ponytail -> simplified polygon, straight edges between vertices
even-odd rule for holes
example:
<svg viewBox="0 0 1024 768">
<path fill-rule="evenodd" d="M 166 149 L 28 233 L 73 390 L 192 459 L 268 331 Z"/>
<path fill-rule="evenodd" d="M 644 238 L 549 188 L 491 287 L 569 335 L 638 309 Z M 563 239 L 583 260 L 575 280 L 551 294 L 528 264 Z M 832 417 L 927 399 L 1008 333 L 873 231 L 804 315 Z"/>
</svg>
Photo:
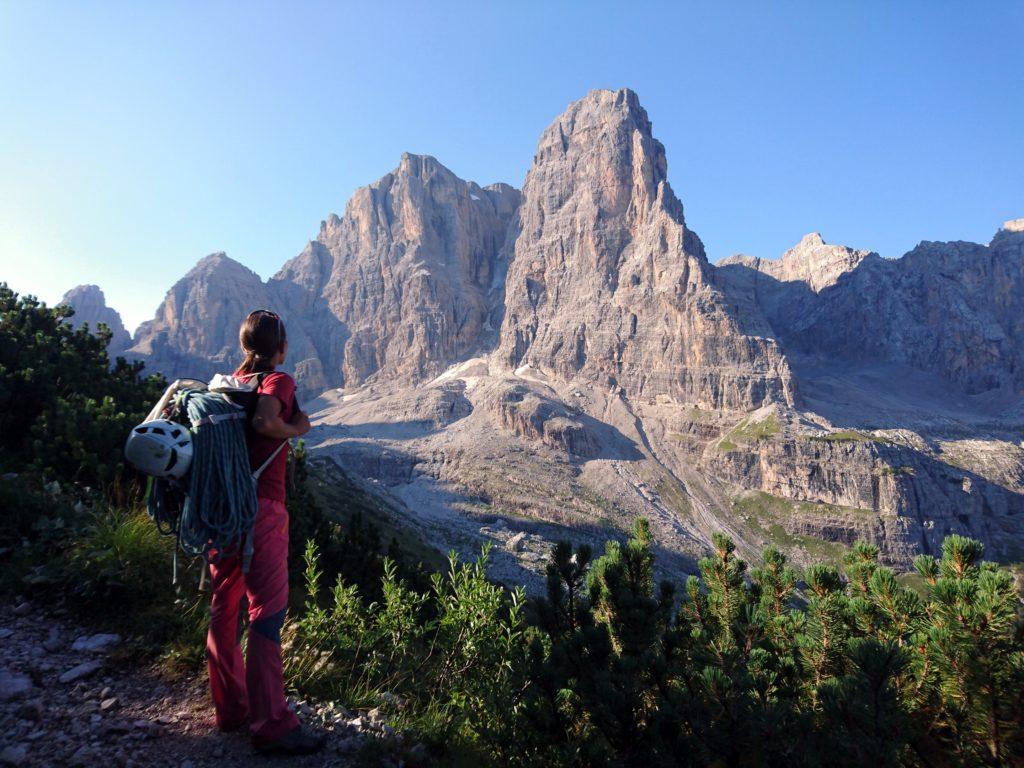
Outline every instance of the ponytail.
<svg viewBox="0 0 1024 768">
<path fill-rule="evenodd" d="M 255 372 L 256 357 L 255 352 L 248 350 L 245 353 L 245 357 L 239 369 L 244 374 L 250 374 Z"/>
<path fill-rule="evenodd" d="M 273 371 L 273 358 L 284 348 L 287 337 L 283 323 L 278 315 L 268 310 L 257 310 L 249 314 L 239 330 L 240 345 L 245 354 L 244 360 L 239 369 L 243 374 Z"/>
</svg>

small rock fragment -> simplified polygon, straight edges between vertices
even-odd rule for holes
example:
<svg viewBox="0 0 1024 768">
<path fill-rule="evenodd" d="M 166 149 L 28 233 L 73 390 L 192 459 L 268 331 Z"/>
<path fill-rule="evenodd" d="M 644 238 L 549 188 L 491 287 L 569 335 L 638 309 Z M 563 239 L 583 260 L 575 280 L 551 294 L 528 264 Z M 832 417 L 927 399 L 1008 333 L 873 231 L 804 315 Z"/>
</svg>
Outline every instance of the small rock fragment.
<svg viewBox="0 0 1024 768">
<path fill-rule="evenodd" d="M 90 636 L 82 636 L 75 640 L 71 647 L 71 651 L 84 652 L 96 652 L 103 651 L 120 643 L 122 638 L 116 634 L 100 633 Z"/>
<path fill-rule="evenodd" d="M 80 664 L 62 674 L 59 678 L 60 683 L 69 683 L 91 675 L 103 666 L 101 662 L 97 661 L 88 661 Z"/>
<path fill-rule="evenodd" d="M 33 722 L 37 721 L 41 718 L 43 711 L 43 707 L 42 702 L 36 700 L 34 701 L 26 702 L 19 706 L 16 712 L 16 716 L 21 719 L 26 721 Z"/>
</svg>

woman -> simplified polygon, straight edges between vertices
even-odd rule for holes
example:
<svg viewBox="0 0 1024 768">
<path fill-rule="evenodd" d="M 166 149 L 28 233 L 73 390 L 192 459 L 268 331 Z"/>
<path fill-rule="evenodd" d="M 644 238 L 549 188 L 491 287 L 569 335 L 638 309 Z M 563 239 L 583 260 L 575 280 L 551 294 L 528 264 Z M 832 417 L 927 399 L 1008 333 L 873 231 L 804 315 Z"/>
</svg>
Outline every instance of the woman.
<svg viewBox="0 0 1024 768">
<path fill-rule="evenodd" d="M 223 731 L 236 731 L 247 722 L 257 751 L 290 754 L 309 754 L 322 748 L 325 737 L 303 730 L 293 712 L 288 708 L 284 693 L 280 637 L 288 599 L 288 515 L 285 505 L 286 450 L 281 450 L 257 481 L 258 510 L 253 533 L 253 554 L 248 572 L 243 573 L 240 556 L 225 557 L 211 564 L 212 588 L 211 619 L 207 642 L 209 676 L 218 727 Z M 250 463 L 254 469 L 262 465 L 285 441 L 306 434 L 310 429 L 309 417 L 297 408 L 294 379 L 274 369 L 286 359 L 288 341 L 280 316 L 264 309 L 251 313 L 241 326 L 239 337 L 245 359 L 235 376 L 258 379 L 258 398 L 249 439 Z M 245 662 L 239 644 L 238 621 L 241 598 L 247 594 L 250 628 Z"/>
</svg>

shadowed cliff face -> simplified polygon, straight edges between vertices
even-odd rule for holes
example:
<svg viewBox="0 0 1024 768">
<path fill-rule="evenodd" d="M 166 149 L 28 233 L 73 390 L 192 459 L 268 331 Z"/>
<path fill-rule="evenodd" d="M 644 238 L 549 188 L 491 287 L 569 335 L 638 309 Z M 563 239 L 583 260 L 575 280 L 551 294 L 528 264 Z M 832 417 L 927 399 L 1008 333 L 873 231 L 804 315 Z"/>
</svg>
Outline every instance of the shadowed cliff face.
<svg viewBox="0 0 1024 768">
<path fill-rule="evenodd" d="M 667 183 L 664 147 L 652 135 L 650 122 L 633 91 L 595 91 L 573 105 L 544 132 L 523 189 L 517 235 L 511 248 L 499 358 L 514 368 L 525 365 L 564 379 L 580 376 L 606 385 L 619 386 L 632 397 L 653 397 L 661 394 L 715 408 L 750 409 L 768 402 L 792 402 L 789 370 L 778 347 L 771 339 L 745 334 L 707 275 L 710 270 L 699 238 L 685 227 L 682 206 Z"/>
<path fill-rule="evenodd" d="M 774 334 L 786 350 L 834 360 L 839 367 L 858 362 L 903 364 L 938 375 L 971 395 L 997 390 L 1024 392 L 1024 235 L 1009 221 L 988 246 L 962 242 L 923 242 L 899 260 L 888 260 L 871 253 L 823 244 L 819 235 L 810 235 L 778 261 L 739 257 L 723 260 L 718 267 L 719 281 L 737 301 L 754 302 L 769 320 Z"/>
</svg>

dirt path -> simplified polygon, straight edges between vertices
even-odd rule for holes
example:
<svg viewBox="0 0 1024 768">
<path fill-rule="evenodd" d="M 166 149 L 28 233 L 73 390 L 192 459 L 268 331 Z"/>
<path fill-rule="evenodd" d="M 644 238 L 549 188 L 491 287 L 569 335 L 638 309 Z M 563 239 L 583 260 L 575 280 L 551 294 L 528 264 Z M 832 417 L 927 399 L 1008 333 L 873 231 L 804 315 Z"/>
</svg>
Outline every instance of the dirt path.
<svg viewBox="0 0 1024 768">
<path fill-rule="evenodd" d="M 169 682 L 150 669 L 124 669 L 109 658 L 122 641 L 114 636 L 93 634 L 78 627 L 59 610 L 45 612 L 30 603 L 0 604 L 0 766 L 94 766 L 98 768 L 179 768 L 273 766 L 352 766 L 368 764 L 361 748 L 374 736 L 384 736 L 380 743 L 388 742 L 387 727 L 376 717 L 360 717 L 339 707 L 294 703 L 301 719 L 329 733 L 328 748 L 320 755 L 300 759 L 264 757 L 255 753 L 245 733 L 223 734 L 216 729 L 204 674 L 193 680 Z M 386 755 L 400 750 L 384 750 L 384 756 L 372 764 L 399 766 L 405 761 Z"/>
</svg>

